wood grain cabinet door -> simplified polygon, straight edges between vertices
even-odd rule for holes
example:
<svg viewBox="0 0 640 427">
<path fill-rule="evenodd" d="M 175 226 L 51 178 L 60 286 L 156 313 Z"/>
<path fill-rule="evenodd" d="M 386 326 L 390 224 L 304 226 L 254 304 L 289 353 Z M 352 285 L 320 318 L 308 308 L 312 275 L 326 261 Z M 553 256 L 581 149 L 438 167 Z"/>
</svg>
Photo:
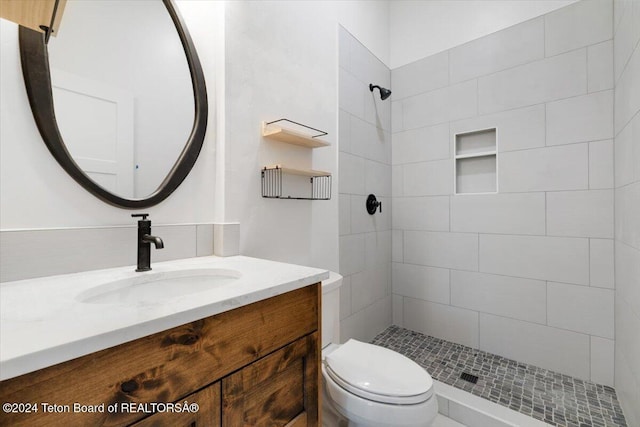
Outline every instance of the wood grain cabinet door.
<svg viewBox="0 0 640 427">
<path fill-rule="evenodd" d="M 184 404 L 186 402 L 191 405 L 196 404 L 198 405 L 197 411 L 187 412 L 183 411 L 178 413 L 170 411 L 159 412 L 151 416 L 131 425 L 131 427 L 220 427 L 221 423 L 220 390 L 220 382 L 217 382 L 197 392 L 192 394 L 176 403 Z"/>
<path fill-rule="evenodd" d="M 253 426 L 268 427 L 285 426 L 289 427 L 318 426 L 319 421 L 318 406 L 319 362 L 318 333 L 314 332 L 280 349 L 227 377 L 222 380 L 222 427 L 236 427 Z"/>
</svg>

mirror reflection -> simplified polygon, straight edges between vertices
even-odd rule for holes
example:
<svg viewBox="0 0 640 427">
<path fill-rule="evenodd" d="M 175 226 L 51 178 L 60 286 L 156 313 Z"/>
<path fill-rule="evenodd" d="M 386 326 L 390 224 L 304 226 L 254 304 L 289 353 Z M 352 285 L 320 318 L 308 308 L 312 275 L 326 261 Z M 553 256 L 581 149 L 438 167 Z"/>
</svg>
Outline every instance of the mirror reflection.
<svg viewBox="0 0 640 427">
<path fill-rule="evenodd" d="M 166 8 L 161 0 L 68 0 L 57 37 L 51 37 L 48 45 L 55 113 L 62 138 L 73 159 L 94 182 L 118 196 L 129 199 L 145 198 L 154 192 L 166 177 L 178 158 L 188 139 L 194 124 L 194 95 L 186 56 L 176 29 Z"/>
</svg>

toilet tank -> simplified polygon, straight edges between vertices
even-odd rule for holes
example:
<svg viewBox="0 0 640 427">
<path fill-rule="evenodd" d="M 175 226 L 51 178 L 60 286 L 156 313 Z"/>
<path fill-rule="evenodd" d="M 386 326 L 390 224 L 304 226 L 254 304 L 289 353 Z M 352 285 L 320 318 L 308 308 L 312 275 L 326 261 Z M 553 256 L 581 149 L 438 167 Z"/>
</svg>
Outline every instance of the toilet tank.
<svg viewBox="0 0 640 427">
<path fill-rule="evenodd" d="M 331 343 L 340 344 L 340 287 L 343 279 L 341 275 L 334 272 L 330 272 L 330 277 L 322 282 L 322 349 Z"/>
</svg>

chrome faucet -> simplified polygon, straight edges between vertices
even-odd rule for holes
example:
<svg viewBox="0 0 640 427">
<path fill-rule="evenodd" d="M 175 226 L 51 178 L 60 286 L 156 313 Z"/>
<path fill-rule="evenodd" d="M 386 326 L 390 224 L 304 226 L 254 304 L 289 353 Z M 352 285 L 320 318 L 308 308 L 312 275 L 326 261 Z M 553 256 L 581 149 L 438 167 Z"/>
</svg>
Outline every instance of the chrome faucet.
<svg viewBox="0 0 640 427">
<path fill-rule="evenodd" d="M 132 214 L 131 217 L 143 217 L 138 222 L 137 258 L 137 267 L 136 271 L 139 272 L 147 271 L 151 270 L 150 263 L 150 244 L 153 243 L 156 249 L 161 249 L 165 247 L 161 238 L 156 236 L 151 236 L 151 221 L 146 218 L 150 215 L 145 213 L 143 214 Z"/>
</svg>

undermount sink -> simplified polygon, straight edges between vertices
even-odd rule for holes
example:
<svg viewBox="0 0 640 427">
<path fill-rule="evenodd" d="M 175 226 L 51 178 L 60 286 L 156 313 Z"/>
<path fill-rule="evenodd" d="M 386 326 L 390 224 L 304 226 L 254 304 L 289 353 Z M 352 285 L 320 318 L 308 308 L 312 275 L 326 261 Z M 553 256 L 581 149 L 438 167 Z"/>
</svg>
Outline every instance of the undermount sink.
<svg viewBox="0 0 640 427">
<path fill-rule="evenodd" d="M 76 299 L 82 303 L 97 304 L 117 304 L 150 305 L 169 301 L 187 295 L 204 292 L 230 284 L 241 277 L 241 273 L 235 270 L 221 269 L 193 269 L 165 272 L 157 272 L 145 273 L 99 285 L 78 295 Z"/>
</svg>

